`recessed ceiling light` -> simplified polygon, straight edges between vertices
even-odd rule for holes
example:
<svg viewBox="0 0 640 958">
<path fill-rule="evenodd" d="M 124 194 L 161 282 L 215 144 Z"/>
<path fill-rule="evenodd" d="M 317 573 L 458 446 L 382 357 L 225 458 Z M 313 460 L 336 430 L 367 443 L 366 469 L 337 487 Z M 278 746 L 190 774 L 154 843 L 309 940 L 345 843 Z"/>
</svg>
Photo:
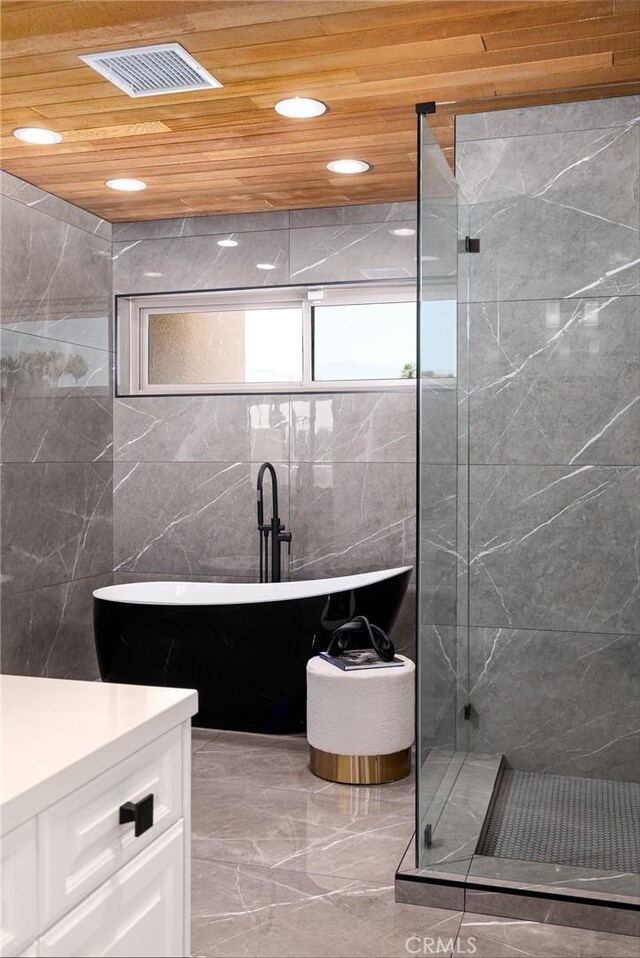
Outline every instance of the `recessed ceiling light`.
<svg viewBox="0 0 640 958">
<path fill-rule="evenodd" d="M 163 275 L 161 272 L 148 271 L 143 274 L 146 275 L 144 276 L 153 278 L 160 277 Z"/>
<path fill-rule="evenodd" d="M 283 116 L 290 118 L 310 118 L 320 116 L 328 110 L 326 104 L 321 101 L 311 98 L 297 96 L 278 101 L 275 105 L 276 112 Z"/>
<path fill-rule="evenodd" d="M 147 188 L 147 184 L 143 181 L 135 179 L 123 178 L 116 178 L 106 181 L 106 186 L 111 189 L 119 191 L 132 192 L 143 190 Z"/>
<path fill-rule="evenodd" d="M 415 235 L 415 229 L 409 228 L 398 228 L 390 230 L 391 234 L 396 236 L 403 237 L 407 237 Z"/>
<path fill-rule="evenodd" d="M 237 247 L 239 242 L 230 238 L 229 239 L 225 239 L 217 241 L 217 245 L 221 247 Z"/>
<path fill-rule="evenodd" d="M 352 174 L 363 173 L 370 169 L 370 164 L 362 160 L 344 159 L 339 159 L 328 163 L 327 168 L 334 173 L 343 174 Z"/>
<path fill-rule="evenodd" d="M 19 128 L 13 131 L 13 136 L 24 142 L 40 145 L 51 145 L 61 142 L 63 138 L 60 134 L 47 129 L 26 127 L 24 128 Z"/>
<path fill-rule="evenodd" d="M 263 270 L 271 270 L 276 268 L 277 267 L 273 264 L 265 263 L 258 263 L 260 264 L 256 264 L 257 268 Z"/>
</svg>

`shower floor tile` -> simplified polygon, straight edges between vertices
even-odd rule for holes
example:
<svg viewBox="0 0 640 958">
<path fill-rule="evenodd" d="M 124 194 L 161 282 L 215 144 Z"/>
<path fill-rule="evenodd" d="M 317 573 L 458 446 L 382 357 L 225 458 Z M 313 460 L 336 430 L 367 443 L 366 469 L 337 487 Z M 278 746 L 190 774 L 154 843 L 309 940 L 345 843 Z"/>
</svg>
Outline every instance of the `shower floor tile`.
<svg viewBox="0 0 640 958">
<path fill-rule="evenodd" d="M 501 778 L 493 807 L 478 854 L 500 858 L 623 872 L 640 872 L 640 783 L 583 778 L 506 769 Z"/>
</svg>

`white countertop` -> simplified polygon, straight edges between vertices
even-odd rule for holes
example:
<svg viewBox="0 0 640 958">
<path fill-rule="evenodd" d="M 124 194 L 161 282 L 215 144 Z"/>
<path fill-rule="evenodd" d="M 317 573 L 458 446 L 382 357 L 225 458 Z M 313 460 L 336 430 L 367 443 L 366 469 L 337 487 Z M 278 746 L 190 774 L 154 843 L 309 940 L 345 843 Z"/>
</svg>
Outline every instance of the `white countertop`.
<svg viewBox="0 0 640 958">
<path fill-rule="evenodd" d="M 100 773 L 195 714 L 198 707 L 197 693 L 191 690 L 4 675 L 0 679 L 0 707 L 2 719 L 2 736 L 0 808 L 2 831 L 6 833 Z"/>
</svg>

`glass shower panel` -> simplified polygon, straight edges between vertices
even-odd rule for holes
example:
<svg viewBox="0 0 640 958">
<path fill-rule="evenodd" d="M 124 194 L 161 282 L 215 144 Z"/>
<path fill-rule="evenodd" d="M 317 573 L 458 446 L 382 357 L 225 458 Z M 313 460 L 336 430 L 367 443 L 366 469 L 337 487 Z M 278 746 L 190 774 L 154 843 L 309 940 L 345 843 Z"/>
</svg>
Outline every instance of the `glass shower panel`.
<svg viewBox="0 0 640 958">
<path fill-rule="evenodd" d="M 464 451 L 464 436 L 459 435 L 458 411 L 465 386 L 461 379 L 466 353 L 458 335 L 458 264 L 460 244 L 464 247 L 466 213 L 454 176 L 425 116 L 419 113 L 419 228 L 418 403 L 419 407 L 418 476 L 418 684 L 416 865 L 422 865 L 438 829 L 444 807 L 465 757 L 461 750 L 459 690 L 466 687 L 467 648 L 465 622 L 466 555 L 458 548 L 459 533 L 466 542 L 464 517 L 466 496 L 464 456 L 459 457 L 459 447 Z"/>
</svg>

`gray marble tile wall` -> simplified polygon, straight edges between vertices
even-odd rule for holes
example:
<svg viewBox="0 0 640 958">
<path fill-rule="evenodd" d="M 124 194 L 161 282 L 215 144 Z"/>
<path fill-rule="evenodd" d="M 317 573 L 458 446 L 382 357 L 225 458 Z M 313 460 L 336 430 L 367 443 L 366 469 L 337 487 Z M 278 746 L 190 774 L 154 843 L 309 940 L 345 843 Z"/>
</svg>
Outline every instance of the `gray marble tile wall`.
<svg viewBox="0 0 640 958">
<path fill-rule="evenodd" d="M 469 204 L 470 233 L 480 239 L 480 252 L 467 258 L 468 271 L 460 291 L 460 328 L 468 331 L 468 402 L 461 404 L 460 433 L 468 437 L 469 472 L 468 687 L 461 693 L 471 701 L 474 717 L 459 732 L 471 749 L 502 752 L 516 768 L 625 779 L 639 779 L 640 667 L 640 322 L 639 97 L 624 97 L 457 118 L 457 175 Z"/>
<path fill-rule="evenodd" d="M 415 228 L 415 203 L 394 203 L 332 208 L 202 217 L 113 224 L 113 280 L 115 293 L 155 292 L 208 289 L 391 278 L 410 278 L 415 276 L 415 237 L 397 236 L 391 230 L 403 227 Z M 237 242 L 237 247 L 219 247 L 217 241 L 230 238 Z M 258 263 L 270 263 L 274 268 L 270 270 L 258 269 Z"/>
<path fill-rule="evenodd" d="M 293 533 L 290 557 L 285 553 L 285 575 L 296 578 L 318 578 L 414 563 L 415 542 L 415 397 L 412 391 L 283 395 L 120 398 L 114 402 L 114 572 L 117 581 L 179 576 L 252 581 L 259 575 L 255 507 L 255 481 L 260 462 L 269 459 L 276 465 L 280 484 L 281 516 Z M 405 203 L 117 224 L 113 227 L 113 280 L 116 293 L 151 292 L 415 276 L 415 237 L 397 237 L 391 230 L 415 226 L 415 204 Z M 395 635 L 403 649 L 413 652 L 413 594 L 407 598 Z M 218 247 L 217 241 L 233 237 L 237 247 Z M 256 268 L 264 261 L 276 267 L 268 272 Z"/>
<path fill-rule="evenodd" d="M 2 596 L 2 671 L 58 677 L 93 678 L 97 676 L 91 620 L 91 590 L 112 580 L 112 423 L 110 327 L 111 279 L 111 226 L 94 216 L 4 172 L 0 180 L 2 267 L 0 294 L 0 344 Z"/>
</svg>

